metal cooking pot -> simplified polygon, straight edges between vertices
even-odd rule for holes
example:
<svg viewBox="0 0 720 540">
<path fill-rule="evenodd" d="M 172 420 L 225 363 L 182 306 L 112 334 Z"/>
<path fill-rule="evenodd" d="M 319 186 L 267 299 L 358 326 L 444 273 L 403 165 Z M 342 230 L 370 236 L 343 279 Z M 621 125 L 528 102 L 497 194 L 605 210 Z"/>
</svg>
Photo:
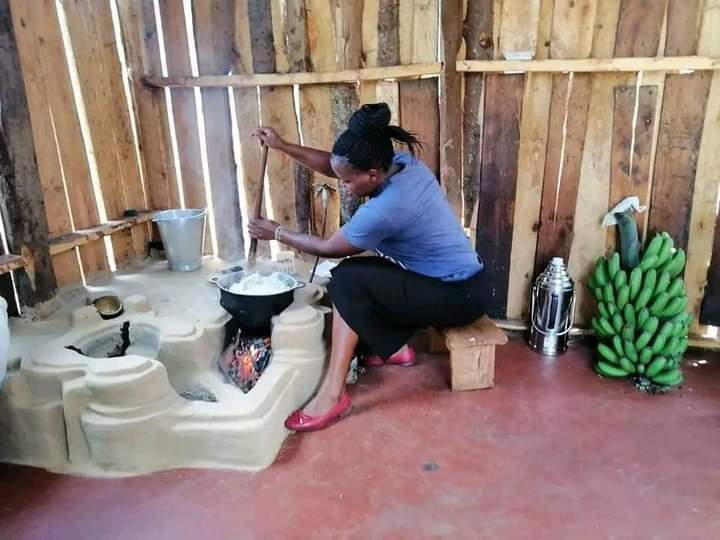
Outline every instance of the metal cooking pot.
<svg viewBox="0 0 720 540">
<path fill-rule="evenodd" d="M 295 290 L 304 287 L 305 283 L 287 274 L 278 273 L 281 280 L 288 285 L 288 289 L 280 293 L 268 295 L 248 295 L 231 292 L 230 288 L 249 274 L 241 270 L 226 274 L 217 274 L 210 277 L 209 281 L 214 284 L 220 289 L 221 295 L 220 304 L 237 322 L 241 327 L 253 329 L 265 328 L 269 326 L 272 317 L 280 313 L 292 303 Z M 263 275 L 269 275 L 271 272 L 257 272 Z"/>
<path fill-rule="evenodd" d="M 106 320 L 115 318 L 123 314 L 124 308 L 122 301 L 117 296 L 111 295 L 103 296 L 96 299 L 92 302 L 102 319 Z"/>
</svg>

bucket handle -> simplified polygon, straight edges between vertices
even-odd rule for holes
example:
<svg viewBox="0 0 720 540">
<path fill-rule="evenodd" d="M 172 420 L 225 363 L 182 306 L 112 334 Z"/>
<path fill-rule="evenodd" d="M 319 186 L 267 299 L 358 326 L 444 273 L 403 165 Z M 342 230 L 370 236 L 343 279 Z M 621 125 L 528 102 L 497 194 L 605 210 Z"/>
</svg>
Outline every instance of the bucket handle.
<svg viewBox="0 0 720 540">
<path fill-rule="evenodd" d="M 575 296 L 573 295 L 570 305 L 570 312 L 569 316 L 566 320 L 566 324 L 564 329 L 555 335 L 562 336 L 568 333 L 572 328 L 574 322 L 575 308 Z M 534 315 L 535 309 L 536 289 L 534 289 L 531 296 L 531 324 L 534 330 L 539 333 L 544 335 L 546 333 L 536 326 Z"/>
<path fill-rule="evenodd" d="M 160 217 L 158 215 L 166 211 L 158 211 L 153 214 L 152 221 L 155 223 L 160 223 L 180 221 L 184 220 L 188 221 L 206 217 L 208 214 L 208 208 L 198 208 L 199 212 L 195 215 L 181 218 L 176 218 Z"/>
</svg>

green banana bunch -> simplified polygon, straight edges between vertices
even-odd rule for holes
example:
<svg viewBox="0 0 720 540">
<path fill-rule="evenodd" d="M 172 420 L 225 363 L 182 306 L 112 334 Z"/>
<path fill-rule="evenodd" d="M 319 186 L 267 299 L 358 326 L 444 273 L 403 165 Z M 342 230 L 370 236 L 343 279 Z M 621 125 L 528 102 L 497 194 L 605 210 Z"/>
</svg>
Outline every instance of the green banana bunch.
<svg viewBox="0 0 720 540">
<path fill-rule="evenodd" d="M 658 233 L 650 241 L 636 267 L 621 269 L 619 252 L 615 252 L 608 258 L 600 257 L 588 282 L 588 286 L 598 302 L 598 312 L 591 322 L 598 339 L 598 360 L 593 368 L 601 375 L 614 378 L 642 377 L 661 387 L 671 387 L 682 383 L 681 359 L 688 346 L 688 333 L 693 318 L 685 310 L 688 302 L 682 277 L 686 261 L 685 251 L 674 248 L 672 238 L 666 233 Z"/>
</svg>

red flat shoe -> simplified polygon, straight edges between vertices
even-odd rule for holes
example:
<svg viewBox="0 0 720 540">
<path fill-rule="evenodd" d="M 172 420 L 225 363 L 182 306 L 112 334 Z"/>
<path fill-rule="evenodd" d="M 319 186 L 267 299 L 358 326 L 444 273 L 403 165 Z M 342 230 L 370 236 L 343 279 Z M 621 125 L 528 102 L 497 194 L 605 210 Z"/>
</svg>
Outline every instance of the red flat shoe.
<svg viewBox="0 0 720 540">
<path fill-rule="evenodd" d="M 286 420 L 285 425 L 288 429 L 298 432 L 316 431 L 324 428 L 328 426 L 339 419 L 350 411 L 352 404 L 351 398 L 347 392 L 344 391 L 338 402 L 326 412 L 319 416 L 311 416 L 304 413 L 303 410 L 298 410 L 291 414 Z"/>
<path fill-rule="evenodd" d="M 366 365 L 373 367 L 378 367 L 385 364 L 403 367 L 410 367 L 416 363 L 416 350 L 409 346 L 389 357 L 385 363 L 380 356 L 372 355 L 365 358 Z"/>
</svg>

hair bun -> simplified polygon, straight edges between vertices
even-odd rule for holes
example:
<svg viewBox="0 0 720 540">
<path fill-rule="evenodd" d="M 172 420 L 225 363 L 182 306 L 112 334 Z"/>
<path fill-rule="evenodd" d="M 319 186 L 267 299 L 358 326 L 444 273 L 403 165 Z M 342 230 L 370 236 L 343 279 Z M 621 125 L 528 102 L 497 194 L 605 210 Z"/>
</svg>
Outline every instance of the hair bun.
<svg viewBox="0 0 720 540">
<path fill-rule="evenodd" d="M 376 103 L 372 104 L 365 104 L 353 114 L 349 121 L 348 130 L 358 137 L 362 138 L 369 141 L 383 141 L 389 138 L 387 131 L 391 118 L 391 112 L 387 103 Z"/>
</svg>

